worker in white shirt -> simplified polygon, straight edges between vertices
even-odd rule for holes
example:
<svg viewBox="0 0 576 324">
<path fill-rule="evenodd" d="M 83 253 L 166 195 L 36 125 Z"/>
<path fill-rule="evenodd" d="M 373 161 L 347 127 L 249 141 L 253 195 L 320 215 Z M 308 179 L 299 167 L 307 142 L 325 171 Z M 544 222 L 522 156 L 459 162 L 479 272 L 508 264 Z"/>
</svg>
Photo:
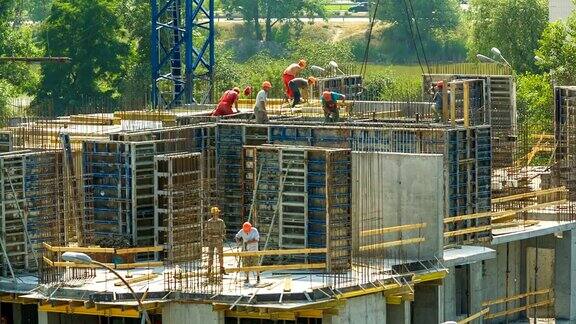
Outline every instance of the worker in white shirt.
<svg viewBox="0 0 576 324">
<path fill-rule="evenodd" d="M 242 243 L 242 251 L 258 251 L 258 245 L 260 237 L 258 230 L 254 227 L 249 222 L 245 222 L 241 230 L 236 234 L 235 239 L 238 244 Z M 248 257 L 242 257 L 242 267 L 249 267 L 258 266 L 259 264 L 258 260 L 259 260 L 258 256 L 252 256 Z M 245 271 L 246 275 L 245 283 L 249 283 L 249 271 Z M 258 271 L 254 271 L 256 272 L 257 283 L 261 282 L 260 281 L 260 276 Z"/>
</svg>

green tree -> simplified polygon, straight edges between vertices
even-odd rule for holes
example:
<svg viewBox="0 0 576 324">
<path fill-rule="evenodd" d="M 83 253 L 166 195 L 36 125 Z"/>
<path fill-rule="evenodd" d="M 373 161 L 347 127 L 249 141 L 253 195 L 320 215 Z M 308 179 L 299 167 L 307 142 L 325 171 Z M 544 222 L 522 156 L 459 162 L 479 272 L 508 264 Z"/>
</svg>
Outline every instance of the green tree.
<svg viewBox="0 0 576 324">
<path fill-rule="evenodd" d="M 534 52 L 538 46 L 538 41 L 548 21 L 548 0 L 516 0 L 512 1 L 492 0 L 471 0 L 469 21 L 471 32 L 468 46 L 470 58 L 475 60 L 475 56 L 479 53 L 488 54 L 493 46 L 499 48 L 503 55 L 518 72 L 534 71 Z"/>
<path fill-rule="evenodd" d="M 551 133 L 553 124 L 552 119 L 553 91 L 549 74 L 526 74 L 520 75 L 517 79 L 517 102 L 520 127 L 522 131 L 529 135 L 532 134 Z"/>
<path fill-rule="evenodd" d="M 76 107 L 87 98 L 95 98 L 113 101 L 120 97 L 118 86 L 124 74 L 124 62 L 130 51 L 130 45 L 127 39 L 128 35 L 117 15 L 118 9 L 116 2 L 112 0 L 55 0 L 49 17 L 44 23 L 42 35 L 47 56 L 66 56 L 72 59 L 71 64 L 59 65 L 42 65 L 43 78 L 37 97 L 38 102 L 47 99 L 53 101 L 56 114 L 63 114 L 68 107 Z"/>
<path fill-rule="evenodd" d="M 222 5 L 226 11 L 237 11 L 241 13 L 245 21 L 253 26 L 253 37 L 257 40 L 273 41 L 273 27 L 280 22 L 293 22 L 302 23 L 299 18 L 306 17 L 325 17 L 324 0 L 292 0 L 288 1 L 284 0 L 222 0 Z M 262 28 L 258 18 L 265 18 L 265 34 L 262 33 Z"/>
<path fill-rule="evenodd" d="M 576 14 L 572 14 L 566 22 L 562 21 L 551 23 L 545 29 L 539 42 L 539 47 L 535 54 L 540 58 L 536 63 L 543 69 L 550 72 L 552 78 L 558 85 L 576 85 Z"/>
<path fill-rule="evenodd" d="M 395 1 L 381 1 L 375 17 L 391 24 L 382 33 L 382 46 L 380 50 L 383 54 L 383 60 L 399 63 L 411 63 L 417 61 L 416 50 L 420 55 L 423 63 L 425 57 L 431 60 L 454 60 L 462 56 L 462 49 L 457 49 L 457 44 L 452 41 L 457 27 L 460 22 L 460 14 L 457 0 L 399 0 Z M 422 46 L 424 51 L 422 54 Z"/>
<path fill-rule="evenodd" d="M 0 0 L 0 56 L 35 56 L 39 55 L 39 50 L 34 46 L 33 35 L 33 30 L 29 27 L 14 27 L 13 23 L 15 19 L 16 8 L 14 0 Z M 10 114 L 8 103 L 10 98 L 32 93 L 35 91 L 38 81 L 38 74 L 28 65 L 24 63 L 8 62 L 0 62 L 0 125 L 3 119 Z"/>
</svg>

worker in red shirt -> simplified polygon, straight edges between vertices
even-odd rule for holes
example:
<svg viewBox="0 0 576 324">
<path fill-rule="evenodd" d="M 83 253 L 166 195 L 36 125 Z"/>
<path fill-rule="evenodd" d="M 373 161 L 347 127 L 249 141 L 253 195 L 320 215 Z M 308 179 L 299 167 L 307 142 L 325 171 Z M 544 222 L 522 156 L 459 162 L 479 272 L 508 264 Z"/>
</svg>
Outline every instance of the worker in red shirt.
<svg viewBox="0 0 576 324">
<path fill-rule="evenodd" d="M 293 92 L 291 88 L 290 90 L 289 83 L 289 82 L 298 76 L 301 71 L 305 69 L 307 64 L 306 60 L 301 59 L 298 63 L 294 63 L 290 65 L 284 70 L 282 78 L 283 78 L 284 87 L 286 96 L 286 100 L 293 98 Z"/>
<path fill-rule="evenodd" d="M 211 114 L 211 116 L 224 116 L 233 114 L 232 106 L 234 106 L 236 113 L 240 112 L 238 108 L 238 102 L 240 90 L 238 87 L 234 87 L 233 89 L 225 91 L 221 98 L 220 98 L 219 102 L 217 106 Z"/>
</svg>

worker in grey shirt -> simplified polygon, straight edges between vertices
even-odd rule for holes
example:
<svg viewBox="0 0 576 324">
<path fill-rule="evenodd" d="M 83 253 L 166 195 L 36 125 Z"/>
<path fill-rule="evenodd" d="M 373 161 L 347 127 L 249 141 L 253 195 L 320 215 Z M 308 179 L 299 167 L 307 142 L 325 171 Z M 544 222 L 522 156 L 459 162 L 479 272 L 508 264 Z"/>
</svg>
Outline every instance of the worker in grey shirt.
<svg viewBox="0 0 576 324">
<path fill-rule="evenodd" d="M 293 108 L 301 102 L 301 100 L 302 95 L 301 90 L 305 90 L 310 86 L 314 85 L 316 83 L 316 79 L 313 77 L 309 77 L 308 79 L 300 78 L 296 78 L 292 80 L 288 83 L 289 88 L 290 88 L 293 94 L 294 98 L 292 105 L 292 109 Z"/>
<path fill-rule="evenodd" d="M 260 237 L 258 230 L 254 227 L 249 222 L 245 222 L 242 229 L 235 235 L 235 239 L 238 244 L 242 244 L 242 250 L 252 252 L 258 251 L 258 246 Z M 259 265 L 258 259 L 259 260 L 258 256 L 249 256 L 247 257 L 242 257 L 242 267 L 252 267 Z M 249 271 L 245 271 L 246 275 L 245 283 L 249 283 Z M 260 280 L 259 272 L 255 271 L 256 272 L 257 284 Z"/>
<path fill-rule="evenodd" d="M 267 123 L 269 120 L 267 114 L 266 107 L 267 97 L 269 90 L 273 87 L 269 81 L 265 81 L 262 85 L 262 90 L 259 91 L 256 97 L 256 101 L 254 109 L 254 113 L 256 118 L 256 123 L 260 124 Z"/>
</svg>

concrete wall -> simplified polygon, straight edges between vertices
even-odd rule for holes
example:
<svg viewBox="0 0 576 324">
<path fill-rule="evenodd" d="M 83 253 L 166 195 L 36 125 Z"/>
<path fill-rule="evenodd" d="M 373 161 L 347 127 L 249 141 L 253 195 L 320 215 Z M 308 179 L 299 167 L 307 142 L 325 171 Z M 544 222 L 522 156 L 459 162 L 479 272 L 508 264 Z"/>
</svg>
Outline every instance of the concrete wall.
<svg viewBox="0 0 576 324">
<path fill-rule="evenodd" d="M 444 297 L 444 287 L 442 286 L 430 284 L 421 284 L 415 286 L 415 299 L 412 305 L 412 315 L 413 319 L 412 323 L 440 323 L 444 321 L 444 309 L 443 305 Z"/>
<path fill-rule="evenodd" d="M 410 259 L 430 259 L 436 256 L 440 258 L 442 253 L 443 240 L 442 240 L 444 200 L 443 160 L 441 155 L 423 154 L 378 153 L 352 152 L 352 212 L 353 234 L 353 250 L 357 252 L 358 246 L 423 236 L 427 240 L 419 244 L 407 245 L 386 250 L 392 254 L 400 254 Z M 427 227 L 420 230 L 405 231 L 372 236 L 360 239 L 358 231 L 417 223 L 426 223 Z"/>
<path fill-rule="evenodd" d="M 457 282 L 456 267 L 449 268 L 449 273 L 444 280 L 444 319 L 455 321 L 463 319 L 476 313 L 481 310 L 485 292 L 483 264 L 482 261 L 470 264 L 462 265 L 460 271 L 466 272 L 466 287 L 461 286 L 461 282 Z M 458 305 L 463 302 L 468 303 L 468 312 L 463 314 L 459 314 Z M 467 301 L 458 300 L 465 298 Z"/>
<path fill-rule="evenodd" d="M 162 308 L 162 323 L 190 323 L 213 324 L 224 324 L 224 314 L 221 312 L 214 312 L 211 304 L 192 304 L 188 303 L 184 304 L 176 303 L 170 303 Z"/>
<path fill-rule="evenodd" d="M 382 293 L 368 295 L 352 298 L 347 300 L 345 306 L 339 310 L 339 315 L 328 315 L 322 319 L 322 324 L 349 324 L 372 323 L 386 324 L 386 303 L 385 298 Z"/>
<path fill-rule="evenodd" d="M 576 8 L 576 7 L 572 2 L 572 0 L 549 0 L 549 21 L 553 22 L 554 21 L 566 19 Z"/>
</svg>

